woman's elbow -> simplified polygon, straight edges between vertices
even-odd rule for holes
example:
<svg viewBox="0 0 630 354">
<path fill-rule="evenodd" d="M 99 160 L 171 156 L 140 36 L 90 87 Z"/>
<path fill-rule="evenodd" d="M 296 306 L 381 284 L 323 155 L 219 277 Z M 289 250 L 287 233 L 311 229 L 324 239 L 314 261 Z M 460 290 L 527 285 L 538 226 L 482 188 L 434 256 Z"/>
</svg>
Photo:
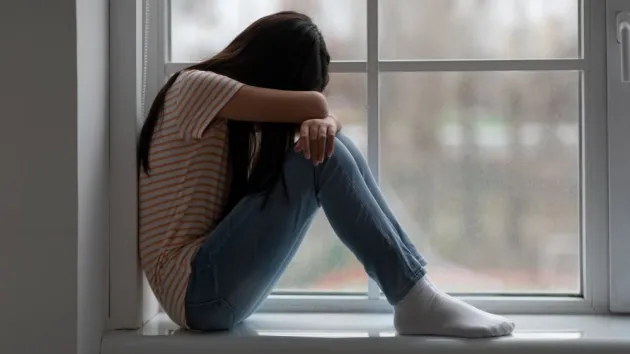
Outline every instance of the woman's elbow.
<svg viewBox="0 0 630 354">
<path fill-rule="evenodd" d="M 309 115 L 315 118 L 324 118 L 329 115 L 329 111 L 328 102 L 326 98 L 321 92 L 313 91 L 311 101 L 312 99 L 312 114 Z"/>
</svg>

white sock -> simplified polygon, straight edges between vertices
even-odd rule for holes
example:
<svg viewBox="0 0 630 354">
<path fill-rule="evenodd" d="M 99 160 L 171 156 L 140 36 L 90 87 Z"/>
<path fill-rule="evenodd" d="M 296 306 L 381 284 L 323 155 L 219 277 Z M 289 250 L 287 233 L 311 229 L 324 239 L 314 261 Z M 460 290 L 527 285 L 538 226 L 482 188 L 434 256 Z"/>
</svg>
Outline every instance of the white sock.
<svg viewBox="0 0 630 354">
<path fill-rule="evenodd" d="M 394 324 L 396 331 L 402 335 L 446 336 L 468 338 L 479 338 L 505 336 L 510 335 L 515 327 L 514 323 L 502 317 L 482 311 L 455 298 L 441 291 L 425 276 L 421 279 L 395 307 Z"/>
</svg>

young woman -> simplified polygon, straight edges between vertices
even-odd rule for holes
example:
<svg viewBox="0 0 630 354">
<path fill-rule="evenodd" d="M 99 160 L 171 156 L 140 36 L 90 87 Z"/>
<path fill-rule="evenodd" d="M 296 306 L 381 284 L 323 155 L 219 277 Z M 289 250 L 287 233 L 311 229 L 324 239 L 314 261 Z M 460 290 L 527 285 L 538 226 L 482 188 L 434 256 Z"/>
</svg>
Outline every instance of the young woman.
<svg viewBox="0 0 630 354">
<path fill-rule="evenodd" d="M 506 319 L 474 308 L 438 290 L 426 276 L 425 262 L 394 217 L 373 178 L 362 155 L 350 139 L 340 133 L 341 126 L 328 109 L 326 98 L 321 94 L 328 82 L 329 55 L 321 34 L 309 17 L 295 12 L 283 12 L 262 18 L 251 25 L 219 54 L 173 75 L 156 97 L 141 132 L 138 154 L 140 166 L 140 254 L 142 266 L 157 297 L 170 317 L 182 327 L 202 331 L 229 330 L 252 314 L 271 291 L 297 250 L 317 210 L 322 207 L 336 234 L 361 262 L 369 276 L 376 280 L 395 310 L 394 325 L 399 334 L 486 337 L 509 335 L 515 325 Z"/>
</svg>

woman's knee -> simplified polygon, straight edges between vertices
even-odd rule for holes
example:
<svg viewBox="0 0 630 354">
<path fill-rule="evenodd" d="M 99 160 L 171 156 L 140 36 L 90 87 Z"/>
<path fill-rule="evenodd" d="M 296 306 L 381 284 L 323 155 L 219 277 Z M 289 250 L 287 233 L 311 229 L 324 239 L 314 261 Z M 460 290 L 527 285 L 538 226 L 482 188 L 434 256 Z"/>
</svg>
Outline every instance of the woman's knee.
<svg viewBox="0 0 630 354">
<path fill-rule="evenodd" d="M 335 142 L 338 143 L 344 144 L 353 143 L 351 139 L 344 133 L 343 132 L 339 132 L 335 137 Z"/>
<path fill-rule="evenodd" d="M 336 135 L 335 146 L 339 146 L 343 145 L 353 157 L 355 160 L 364 159 L 363 155 L 359 148 L 353 140 L 349 137 L 341 132 Z"/>
<path fill-rule="evenodd" d="M 354 140 L 347 135 L 342 132 L 339 132 L 336 136 L 336 143 L 338 143 L 342 144 L 347 147 L 351 150 L 359 150 L 359 149 Z"/>
<path fill-rule="evenodd" d="M 356 166 L 355 159 L 352 152 L 352 147 L 349 147 L 348 144 L 352 144 L 351 140 L 349 143 L 342 138 L 338 137 L 335 137 L 335 141 L 334 148 L 332 155 L 326 159 L 327 162 L 344 166 Z"/>
<path fill-rule="evenodd" d="M 348 145 L 354 143 L 348 138 L 336 136 L 335 140 L 333 153 L 329 157 L 325 157 L 324 162 L 318 165 L 314 164 L 312 160 L 306 158 L 302 152 L 296 152 L 291 150 L 285 164 L 288 170 L 300 171 L 298 173 L 304 173 L 307 171 L 314 171 L 330 163 L 343 165 L 348 164 L 354 164 L 354 157 Z"/>
</svg>

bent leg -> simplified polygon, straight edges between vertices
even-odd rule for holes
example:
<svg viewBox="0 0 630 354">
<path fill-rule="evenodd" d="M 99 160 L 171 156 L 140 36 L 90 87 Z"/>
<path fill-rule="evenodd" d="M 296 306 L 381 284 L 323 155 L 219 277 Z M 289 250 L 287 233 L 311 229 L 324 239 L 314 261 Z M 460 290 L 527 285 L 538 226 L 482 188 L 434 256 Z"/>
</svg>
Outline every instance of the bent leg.
<svg viewBox="0 0 630 354">
<path fill-rule="evenodd" d="M 493 315 L 477 309 L 437 289 L 428 278 L 424 277 L 417 282 L 405 295 L 401 300 L 395 302 L 395 327 L 400 334 L 421 335 L 434 335 L 464 337 L 487 337 L 508 335 L 514 330 L 514 324 L 502 317 Z M 398 238 L 404 245 L 404 250 L 414 255 L 423 267 L 426 263 L 421 255 L 417 251 L 389 208 L 381 192 L 374 179 L 362 154 L 349 138 L 340 134 L 336 143 L 339 149 L 341 141 L 344 149 L 350 152 L 372 196 L 393 228 L 397 233 Z"/>
<path fill-rule="evenodd" d="M 319 205 L 322 206 L 331 225 L 341 240 L 357 257 L 371 277 L 377 281 L 390 302 L 395 305 L 395 324 L 398 331 L 404 334 L 424 334 L 475 337 L 506 335 L 512 331 L 514 325 L 500 317 L 485 313 L 459 301 L 436 289 L 424 276 L 425 272 L 423 264 L 404 242 L 370 190 L 354 158 L 346 146 L 339 139 L 335 154 L 317 167 L 297 153 L 289 152 L 285 167 L 288 195 L 287 199 L 280 183 L 275 187 L 265 208 L 261 209 L 263 198 L 259 196 L 246 197 L 213 232 L 196 256 L 187 296 L 187 315 L 190 328 L 205 330 L 230 329 L 251 314 L 271 290 L 295 253 Z"/>
<path fill-rule="evenodd" d="M 384 211 L 371 191 L 358 164 L 349 149 L 337 138 L 333 155 L 316 169 L 317 194 L 323 209 L 329 222 L 339 238 L 353 253 L 363 265 L 368 275 L 377 282 L 390 303 L 396 304 L 425 273 L 424 264 L 416 255 L 414 249 L 410 249 Z"/>
<path fill-rule="evenodd" d="M 402 227 L 401 227 L 385 199 L 377 183 L 376 182 L 364 156 L 349 137 L 342 133 L 337 134 L 338 142 L 341 142 L 348 150 L 354 159 L 368 188 L 379 206 L 391 224 L 397 232 L 401 240 L 406 246 L 425 267 L 427 263 L 425 259 L 417 250 Z"/>
<path fill-rule="evenodd" d="M 285 165 L 285 172 L 288 196 L 288 200 L 280 183 L 274 188 L 265 207 L 261 196 L 250 196 L 243 199 L 212 233 L 195 258 L 187 296 L 187 315 L 190 327 L 194 329 L 209 330 L 229 329 L 250 315 L 269 294 L 298 248 L 319 206 L 322 206 L 334 230 L 344 244 L 350 248 L 364 266 L 368 274 L 377 281 L 392 304 L 397 303 L 424 274 L 423 265 L 406 246 L 370 192 L 351 153 L 340 142 L 334 154 L 321 165 L 315 166 L 298 153 L 289 152 Z"/>
</svg>

